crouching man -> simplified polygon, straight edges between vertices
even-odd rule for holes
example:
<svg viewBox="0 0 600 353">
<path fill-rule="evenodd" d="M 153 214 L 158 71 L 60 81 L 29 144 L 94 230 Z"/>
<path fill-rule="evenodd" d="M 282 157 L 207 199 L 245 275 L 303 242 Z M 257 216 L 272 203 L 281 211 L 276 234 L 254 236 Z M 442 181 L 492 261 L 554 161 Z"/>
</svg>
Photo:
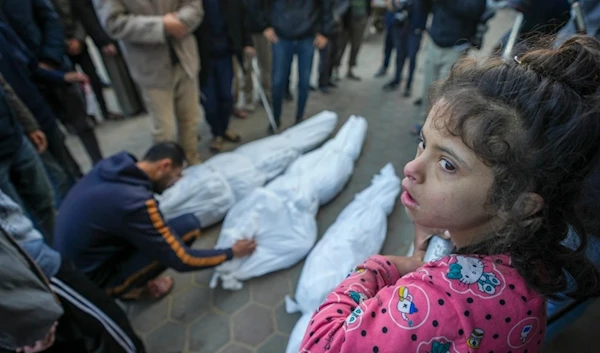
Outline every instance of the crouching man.
<svg viewBox="0 0 600 353">
<path fill-rule="evenodd" d="M 181 271 L 192 271 L 214 267 L 235 257 L 245 257 L 255 250 L 254 240 L 241 240 L 228 249 L 202 250 L 189 248 L 200 233 L 200 223 L 193 214 L 186 214 L 167 221 L 163 218 L 154 195 L 160 194 L 179 179 L 186 163 L 185 153 L 177 143 L 165 142 L 152 146 L 139 162 L 130 154 L 123 152 L 104 160 L 76 184 L 62 203 L 57 220 L 55 244 L 56 249 L 71 261 L 94 282 L 112 296 L 132 300 L 161 298 L 173 288 L 172 277 L 156 277 L 168 267 Z"/>
</svg>

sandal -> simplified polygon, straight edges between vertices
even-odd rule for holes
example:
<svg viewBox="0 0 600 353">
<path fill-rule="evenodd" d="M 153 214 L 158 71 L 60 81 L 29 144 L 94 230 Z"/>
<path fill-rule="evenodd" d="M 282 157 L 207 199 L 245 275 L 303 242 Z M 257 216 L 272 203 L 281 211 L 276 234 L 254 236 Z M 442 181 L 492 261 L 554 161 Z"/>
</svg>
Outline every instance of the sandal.
<svg viewBox="0 0 600 353">
<path fill-rule="evenodd" d="M 246 119 L 248 117 L 248 113 L 246 111 L 239 109 L 235 108 L 233 111 L 233 115 L 238 118 L 242 119 Z"/>
<path fill-rule="evenodd" d="M 223 139 L 229 142 L 236 143 L 240 142 L 241 141 L 241 137 L 239 134 L 232 132 L 228 130 L 224 134 Z"/>
<path fill-rule="evenodd" d="M 133 289 L 121 297 L 120 299 L 124 301 L 158 300 L 170 293 L 174 286 L 174 282 L 173 277 L 169 276 L 165 276 L 154 279 L 148 282 L 145 287 L 137 288 Z"/>
<path fill-rule="evenodd" d="M 418 123 L 417 123 L 413 125 L 413 126 L 410 130 L 410 134 L 416 136 L 420 135 L 423 125 L 424 124 Z"/>
<path fill-rule="evenodd" d="M 210 148 L 211 151 L 217 153 L 222 151 L 223 147 L 223 137 L 215 137 L 212 142 L 209 148 Z"/>
</svg>

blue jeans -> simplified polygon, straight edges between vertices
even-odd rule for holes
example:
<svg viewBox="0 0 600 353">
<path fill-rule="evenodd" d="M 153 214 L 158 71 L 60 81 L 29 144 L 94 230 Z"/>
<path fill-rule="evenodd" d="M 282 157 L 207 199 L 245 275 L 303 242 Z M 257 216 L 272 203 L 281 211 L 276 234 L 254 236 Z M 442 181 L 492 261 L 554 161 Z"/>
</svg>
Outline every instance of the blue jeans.
<svg viewBox="0 0 600 353">
<path fill-rule="evenodd" d="M 384 44 L 384 59 L 383 64 L 382 66 L 385 71 L 388 67 L 391 59 L 391 55 L 394 48 L 394 43 L 393 36 L 394 26 L 386 23 L 385 39 Z"/>
<path fill-rule="evenodd" d="M 211 128 L 212 135 L 215 137 L 223 137 L 225 133 L 228 129 L 234 103 L 232 88 L 231 89 L 234 76 L 232 56 L 227 55 L 222 57 L 211 57 L 209 66 L 210 68 L 209 73 L 205 83 L 201 87 L 203 97 L 202 102 L 205 112 L 206 119 Z"/>
<path fill-rule="evenodd" d="M 296 114 L 296 121 L 302 119 L 308 97 L 310 85 L 310 78 L 314 54 L 313 37 L 300 40 L 289 40 L 280 38 L 278 42 L 273 45 L 272 57 L 273 63 L 272 75 L 273 79 L 272 92 L 274 117 L 277 124 L 280 124 L 282 108 L 283 97 L 286 91 L 291 70 L 291 66 L 294 55 L 297 55 L 298 63 L 298 98 Z"/>
<path fill-rule="evenodd" d="M 18 203 L 32 215 L 36 224 L 38 225 L 45 238 L 47 244 L 52 244 L 52 237 L 55 221 L 54 195 L 51 184 L 49 180 L 40 157 L 31 142 L 23 135 L 22 143 L 18 149 L 14 154 L 0 160 L 0 189 L 13 200 Z"/>
<path fill-rule="evenodd" d="M 393 26 L 392 31 L 392 35 L 394 46 L 396 50 L 396 70 L 394 80 L 399 83 L 402 79 L 403 68 L 407 58 L 409 59 L 409 65 L 408 78 L 406 84 L 406 89 L 407 91 L 411 89 L 415 68 L 416 68 L 417 56 L 420 46 L 422 35 L 413 33 L 409 28 L 400 28 Z"/>
</svg>

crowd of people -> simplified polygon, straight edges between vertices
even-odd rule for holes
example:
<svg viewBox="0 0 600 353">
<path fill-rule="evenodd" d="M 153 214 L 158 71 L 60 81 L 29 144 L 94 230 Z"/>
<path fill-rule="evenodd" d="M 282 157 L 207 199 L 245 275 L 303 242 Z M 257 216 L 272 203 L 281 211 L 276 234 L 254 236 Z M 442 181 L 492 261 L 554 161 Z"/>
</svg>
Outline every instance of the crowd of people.
<svg viewBox="0 0 600 353">
<path fill-rule="evenodd" d="M 294 57 L 298 65 L 295 122 L 303 121 L 310 91 L 328 94 L 337 86 L 342 65 L 348 80 L 360 81 L 356 68 L 369 19 L 375 10 L 370 0 L 0 0 L 0 258 L 4 298 L 0 308 L 0 352 L 145 352 L 144 344 L 134 332 L 124 312 L 113 300 L 156 300 L 168 294 L 174 284 L 172 277 L 159 277 L 164 270 L 193 271 L 214 267 L 229 260 L 250 255 L 258 245 L 251 239 L 240 240 L 229 249 L 194 250 L 191 245 L 200 234 L 202 224 L 191 214 L 165 220 L 154 197 L 176 183 L 185 167 L 201 163 L 198 151 L 198 127 L 204 116 L 212 132 L 211 151 L 222 152 L 225 143 L 240 143 L 242 136 L 230 128 L 230 116 L 245 117 L 256 110 L 255 89 L 263 89 L 273 110 L 276 129 L 280 127 L 284 100 L 292 100 L 291 71 Z M 477 266 L 500 266 L 523 300 L 510 320 L 544 319 L 544 296 L 571 289 L 574 296 L 598 295 L 598 290 L 588 282 L 573 290 L 562 270 L 567 268 L 575 281 L 582 281 L 583 268 L 593 272 L 587 260 L 560 244 L 567 236 L 583 239 L 598 227 L 581 223 L 575 196 L 583 186 L 596 188 L 597 179 L 585 179 L 597 159 L 597 138 L 579 139 L 577 133 L 600 133 L 588 120 L 598 118 L 598 78 L 600 46 L 593 38 L 570 34 L 568 1 L 559 1 L 542 17 L 531 2 L 509 1 L 509 5 L 533 17 L 519 39 L 542 28 L 548 33 L 559 32 L 558 48 L 519 54 L 509 64 L 496 58 L 482 65 L 470 60 L 466 53 L 481 46 L 482 31 L 496 8 L 487 0 L 387 0 L 384 56 L 375 77 L 386 76 L 394 50 L 396 54 L 394 77 L 381 88 L 394 93 L 402 85 L 405 60 L 410 62 L 402 96 L 410 98 L 422 40 L 426 33 L 422 91 L 417 95 L 414 134 L 421 137 L 417 158 L 406 166 L 403 202 L 417 228 L 416 241 L 420 247 L 432 228 L 449 230 L 461 255 L 484 256 Z M 393 301 L 398 295 L 384 290 L 423 265 L 420 261 L 378 256 L 368 261 L 341 286 L 362 282 L 369 286 L 358 303 L 341 287 L 326 301 L 313 321 L 303 345 L 312 352 L 330 349 L 319 344 L 319 337 L 343 351 L 389 351 L 379 346 L 395 318 L 374 317 L 382 299 Z M 124 152 L 105 158 L 94 132 L 96 120 L 88 115 L 83 87 L 90 84 L 104 120 L 121 120 L 125 117 L 109 110 L 104 97 L 104 84 L 88 50 L 88 35 L 103 56 L 124 58 L 151 119 L 153 144 L 141 159 Z M 94 167 L 84 174 L 65 142 L 65 132 L 78 135 Z M 453 323 L 442 344 L 462 348 L 462 335 L 490 324 L 473 318 L 462 334 Z M 397 348 L 414 344 L 417 352 L 423 339 L 403 335 L 395 331 Z M 548 253 L 529 251 L 551 228 L 558 234 L 547 238 Z M 550 283 L 525 266 L 533 261 L 559 281 Z M 466 283 L 460 265 L 451 266 L 446 277 Z M 319 57 L 317 88 L 310 85 L 315 52 Z M 354 323 L 368 311 L 355 335 L 339 328 Z M 440 290 L 412 282 L 400 284 L 432 294 Z M 597 211 L 597 197 L 586 201 L 587 220 Z M 452 184 L 463 194 L 444 193 L 436 182 Z M 456 218 L 457 202 L 472 211 L 468 217 Z M 430 164 L 446 173 L 425 184 L 425 173 L 439 173 Z M 600 5 L 588 0 L 586 12 L 593 18 Z M 260 86 L 253 81 L 253 61 L 258 62 Z M 579 144 L 565 150 L 564 138 L 578 138 Z M 448 272 L 444 265 L 429 267 L 429 274 Z M 236 107 L 243 90 L 246 105 Z M 434 120 L 450 130 L 441 134 Z M 452 157 L 436 158 L 437 149 Z M 596 70 L 580 69 L 582 64 L 596 66 Z M 569 107 L 556 108 L 568 98 Z M 341 63 L 348 46 L 347 65 Z M 449 293 L 437 303 L 452 300 Z M 458 315 L 441 313 L 445 320 Z M 471 182 L 483 188 L 465 188 Z M 555 265 L 546 262 L 559 255 Z M 494 232 L 494 239 L 480 235 Z M 481 116 L 492 123 L 481 124 Z M 500 333 L 510 336 L 509 328 Z"/>
</svg>

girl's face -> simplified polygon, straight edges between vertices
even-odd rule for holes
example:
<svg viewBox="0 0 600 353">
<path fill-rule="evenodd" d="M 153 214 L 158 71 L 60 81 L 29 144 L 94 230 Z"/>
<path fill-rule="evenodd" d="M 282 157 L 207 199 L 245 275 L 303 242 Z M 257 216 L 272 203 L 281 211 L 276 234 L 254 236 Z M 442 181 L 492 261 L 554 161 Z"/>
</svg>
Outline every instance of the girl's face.
<svg viewBox="0 0 600 353">
<path fill-rule="evenodd" d="M 469 244 L 490 230 L 493 217 L 486 208 L 487 197 L 494 180 L 493 171 L 477 158 L 476 154 L 464 144 L 461 138 L 450 135 L 436 128 L 436 123 L 441 123 L 440 119 L 447 119 L 441 102 L 433 107 L 422 130 L 421 139 L 415 159 L 404 166 L 405 178 L 402 183 L 403 189 L 401 200 L 409 216 L 416 224 L 428 228 L 449 230 L 454 242 L 459 248 Z"/>
</svg>

